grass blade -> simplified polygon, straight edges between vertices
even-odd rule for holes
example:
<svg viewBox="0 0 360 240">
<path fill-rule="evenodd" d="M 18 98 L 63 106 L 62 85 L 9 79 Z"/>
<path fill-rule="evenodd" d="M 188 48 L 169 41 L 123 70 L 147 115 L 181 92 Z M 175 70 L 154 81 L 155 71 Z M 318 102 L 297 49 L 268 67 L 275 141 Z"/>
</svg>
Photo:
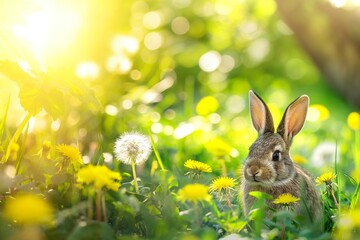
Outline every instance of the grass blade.
<svg viewBox="0 0 360 240">
<path fill-rule="evenodd" d="M 6 152 L 6 154 L 2 157 L 1 162 L 1 163 L 5 163 L 8 159 L 10 155 L 11 151 L 11 144 L 17 142 L 23 130 L 31 117 L 32 116 L 28 113 L 21 123 L 20 125 L 14 134 L 9 143 Z"/>
<path fill-rule="evenodd" d="M 157 160 L 160 166 L 161 170 L 164 170 L 164 168 L 162 160 L 158 151 L 157 150 L 152 134 L 150 130 L 149 131 L 148 130 L 149 134 L 153 150 Z"/>
<path fill-rule="evenodd" d="M 10 103 L 10 97 L 9 95 L 8 99 L 4 115 L 0 124 L 0 142 L 1 142 L 3 135 L 3 134 L 5 127 L 7 117 Z"/>
</svg>

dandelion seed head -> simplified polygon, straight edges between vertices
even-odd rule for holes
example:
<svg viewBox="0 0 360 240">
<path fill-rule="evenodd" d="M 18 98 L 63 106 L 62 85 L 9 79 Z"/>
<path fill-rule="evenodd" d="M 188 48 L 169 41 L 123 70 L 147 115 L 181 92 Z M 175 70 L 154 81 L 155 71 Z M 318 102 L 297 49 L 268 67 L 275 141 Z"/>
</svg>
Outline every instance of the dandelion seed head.
<svg viewBox="0 0 360 240">
<path fill-rule="evenodd" d="M 321 143 L 315 148 L 311 157 L 312 163 L 315 167 L 321 167 L 333 164 L 335 160 L 338 156 L 336 154 L 336 147 L 337 149 L 336 143 L 332 142 L 324 142 L 322 143 Z"/>
<path fill-rule="evenodd" d="M 133 160 L 136 165 L 140 165 L 144 163 L 148 158 L 151 152 L 151 144 L 150 139 L 146 136 L 142 134 L 138 133 L 125 133 L 118 138 L 115 143 L 114 150 L 115 155 L 116 159 L 126 164 L 131 164 Z"/>
</svg>

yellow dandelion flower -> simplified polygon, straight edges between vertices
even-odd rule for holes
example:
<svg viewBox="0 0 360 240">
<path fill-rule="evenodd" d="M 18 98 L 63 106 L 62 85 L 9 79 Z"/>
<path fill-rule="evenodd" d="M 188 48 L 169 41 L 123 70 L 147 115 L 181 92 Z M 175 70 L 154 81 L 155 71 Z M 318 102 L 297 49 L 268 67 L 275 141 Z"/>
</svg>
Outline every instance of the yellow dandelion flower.
<svg viewBox="0 0 360 240">
<path fill-rule="evenodd" d="M 224 192 L 232 190 L 236 183 L 235 179 L 228 177 L 221 176 L 213 180 L 211 186 L 210 184 L 209 191 L 212 192 Z"/>
<path fill-rule="evenodd" d="M 274 204 L 278 204 L 289 205 L 289 204 L 298 202 L 300 199 L 296 197 L 289 193 L 284 193 L 286 194 L 282 194 L 277 197 L 273 202 Z"/>
<path fill-rule="evenodd" d="M 206 147 L 209 152 L 218 157 L 221 157 L 229 155 L 233 148 L 227 143 L 225 141 L 218 137 L 217 137 L 206 143 Z"/>
<path fill-rule="evenodd" d="M 61 144 L 56 147 L 56 150 L 63 156 L 64 160 L 63 162 L 62 160 L 62 164 L 61 168 L 68 167 L 66 166 L 71 165 L 76 169 L 78 169 L 81 165 L 83 162 L 81 154 L 78 149 L 74 147 L 69 145 Z"/>
<path fill-rule="evenodd" d="M 360 130 L 360 114 L 357 112 L 351 112 L 348 116 L 347 121 L 348 125 L 351 129 L 356 130 L 354 131 Z"/>
<path fill-rule="evenodd" d="M 100 166 L 87 165 L 87 166 L 79 170 L 77 174 L 77 182 L 80 183 L 92 185 L 95 189 L 99 189 L 106 188 L 111 190 L 116 191 L 118 190 L 120 186 L 121 176 L 119 172 L 112 171 L 105 166 L 104 165 Z"/>
<path fill-rule="evenodd" d="M 316 185 L 320 185 L 324 183 L 328 185 L 332 183 L 332 180 L 337 176 L 332 172 L 327 172 L 321 175 L 322 176 L 317 177 L 315 181 L 316 183 Z"/>
<path fill-rule="evenodd" d="M 219 107 L 219 104 L 216 98 L 212 96 L 207 96 L 200 99 L 200 100 L 196 106 L 196 112 L 200 115 L 201 115 L 205 116 L 210 114 L 216 112 Z"/>
<path fill-rule="evenodd" d="M 212 170 L 211 166 L 205 163 L 190 159 L 185 162 L 184 166 L 192 170 L 199 172 L 212 172 Z"/>
<path fill-rule="evenodd" d="M 293 162 L 295 162 L 297 164 L 305 164 L 307 163 L 307 159 L 300 155 L 296 155 L 292 157 Z"/>
<path fill-rule="evenodd" d="M 204 186 L 206 185 L 198 184 L 189 184 L 179 190 L 178 195 L 178 200 L 183 201 L 187 201 L 191 202 L 196 203 L 200 201 L 208 201 L 211 199 L 211 195 L 208 194 L 208 187 Z"/>
<path fill-rule="evenodd" d="M 12 199 L 8 199 L 5 204 L 4 209 L 4 215 L 8 220 L 13 221 L 19 224 L 30 225 L 50 225 L 54 223 L 53 209 L 49 203 L 42 198 L 36 195 L 25 194 L 23 195 L 19 195 Z"/>
</svg>

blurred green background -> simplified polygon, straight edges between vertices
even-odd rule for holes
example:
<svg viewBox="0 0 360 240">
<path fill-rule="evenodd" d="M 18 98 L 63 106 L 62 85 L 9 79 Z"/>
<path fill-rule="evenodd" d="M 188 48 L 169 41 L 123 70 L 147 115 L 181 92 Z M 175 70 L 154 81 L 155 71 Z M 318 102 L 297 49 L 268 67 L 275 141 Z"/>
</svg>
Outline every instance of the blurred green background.
<svg viewBox="0 0 360 240">
<path fill-rule="evenodd" d="M 10 106 L 7 125 L 15 129 L 28 111 L 31 115 L 26 151 L 30 154 L 37 151 L 46 139 L 57 143 L 78 144 L 86 162 L 96 162 L 100 156 L 111 164 L 114 141 L 119 134 L 127 131 L 152 132 L 166 168 L 177 171 L 187 159 L 195 159 L 213 164 L 216 174 L 220 174 L 222 167 L 218 160 L 225 159 L 226 167 L 230 175 L 238 177 L 241 163 L 246 157 L 248 148 L 257 136 L 251 124 L 248 111 L 248 90 L 253 89 L 268 103 L 277 124 L 280 120 L 283 112 L 288 104 L 301 94 L 308 94 L 311 100 L 307 123 L 302 131 L 295 139 L 292 149 L 294 160 L 313 168 L 316 174 L 333 167 L 337 145 L 338 160 L 343 170 L 350 173 L 356 162 L 355 135 L 348 123 L 349 113 L 358 111 L 358 100 L 349 99 L 343 90 L 328 84 L 327 68 L 322 65 L 321 51 L 313 53 L 311 46 L 319 50 L 323 46 L 326 52 L 339 45 L 336 41 L 336 27 L 331 31 L 331 21 L 321 7 L 325 6 L 347 17 L 359 9 L 359 1 L 315 1 L 306 8 L 299 7 L 293 19 L 286 15 L 296 5 L 288 6 L 283 1 L 243 0 L 235 1 L 227 0 L 193 1 L 189 0 L 117 1 L 113 0 L 101 1 L 2 1 L 0 12 L 0 73 L 0 84 L 1 112 L 5 111 L 6 103 L 10 96 Z M 300 15 L 303 23 L 303 35 L 295 21 Z M 360 125 L 355 117 L 354 129 Z M 330 31 L 333 38 L 324 39 Z M 340 55 L 332 54 L 334 58 L 343 59 Z M 342 84 L 354 89 L 344 80 Z M 360 63 L 353 59 L 355 68 Z M 307 31 L 307 25 L 315 27 Z"/>
<path fill-rule="evenodd" d="M 74 0 L 24 0 L 10 1 L 0 0 L 0 216 L 1 238 L 16 237 L 13 233 L 23 229 L 12 222 L 15 218 L 3 219 L 2 206 L 23 191 L 40 195 L 53 205 L 57 224 L 45 231 L 37 228 L 37 239 L 87 239 L 100 234 L 105 240 L 113 235 L 120 239 L 148 238 L 163 239 L 197 236 L 201 239 L 216 239 L 226 234 L 239 233 L 249 237 L 275 238 L 291 238 L 328 239 L 332 233 L 352 240 L 351 229 L 359 229 L 357 218 L 360 192 L 360 59 L 359 0 L 150 0 Z M 327 172 L 327 176 L 334 176 L 319 187 L 325 214 L 319 234 L 313 221 L 297 221 L 293 215 L 279 213 L 277 221 L 263 219 L 265 199 L 259 195 L 260 205 L 247 217 L 241 209 L 239 185 L 228 187 L 226 194 L 228 206 L 216 195 L 208 205 L 201 203 L 200 215 L 196 216 L 198 204 L 178 201 L 185 185 L 197 182 L 204 184 L 205 193 L 212 180 L 221 175 L 233 178 L 234 183 L 239 184 L 242 164 L 247 156 L 249 147 L 257 137 L 249 116 L 248 93 L 251 88 L 263 98 L 272 112 L 275 124 L 279 123 L 286 107 L 303 93 L 311 98 L 305 126 L 295 138 L 291 151 L 293 160 L 309 171 L 315 178 Z M 159 166 L 159 157 L 152 153 L 146 163 L 136 168 L 140 191 L 133 187 L 135 169 L 116 160 L 113 152 L 115 140 L 125 132 L 138 132 L 152 137 L 166 170 Z M 121 186 L 118 191 L 97 189 L 96 200 L 91 188 L 79 190 L 76 171 L 87 163 L 104 164 L 122 176 Z M 212 172 L 203 174 L 197 179 L 185 176 L 189 170 L 183 164 L 189 159 L 198 160 L 212 168 Z M 75 157 L 75 164 L 59 148 L 68 150 Z M 100 202 L 105 222 L 101 222 Z M 355 210 L 346 216 L 346 209 Z M 92 212 L 96 209 L 96 223 Z"/>
</svg>

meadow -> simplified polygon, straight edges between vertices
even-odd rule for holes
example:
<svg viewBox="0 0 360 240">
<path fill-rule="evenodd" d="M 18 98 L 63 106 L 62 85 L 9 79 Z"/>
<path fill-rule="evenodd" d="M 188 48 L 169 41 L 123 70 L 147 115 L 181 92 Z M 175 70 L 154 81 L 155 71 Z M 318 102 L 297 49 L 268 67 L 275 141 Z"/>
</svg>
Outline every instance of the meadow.
<svg viewBox="0 0 360 240">
<path fill-rule="evenodd" d="M 304 51 L 291 30 L 278 15 L 276 1 L 250 1 L 126 0 L 59 2 L 20 0 L 4 3 L 0 13 L 0 73 L 0 239 L 251 239 L 355 239 L 360 237 L 360 107 L 350 101 L 337 89 L 330 86 L 312 60 Z M 318 221 L 307 216 L 306 212 L 297 215 L 292 209 L 301 200 L 290 195 L 275 199 L 263 192 L 251 192 L 252 196 L 257 199 L 249 214 L 245 214 L 241 204 L 242 193 L 240 189 L 243 165 L 250 147 L 258 135 L 251 122 L 248 96 L 252 89 L 264 99 L 273 115 L 275 126 L 279 123 L 287 106 L 300 95 L 309 95 L 310 102 L 304 127 L 295 137 L 290 151 L 294 162 L 311 173 L 321 198 L 323 217 Z M 269 201 L 282 207 L 279 212 L 267 207 Z M 341 7 L 359 9 L 355 2 Z"/>
</svg>

